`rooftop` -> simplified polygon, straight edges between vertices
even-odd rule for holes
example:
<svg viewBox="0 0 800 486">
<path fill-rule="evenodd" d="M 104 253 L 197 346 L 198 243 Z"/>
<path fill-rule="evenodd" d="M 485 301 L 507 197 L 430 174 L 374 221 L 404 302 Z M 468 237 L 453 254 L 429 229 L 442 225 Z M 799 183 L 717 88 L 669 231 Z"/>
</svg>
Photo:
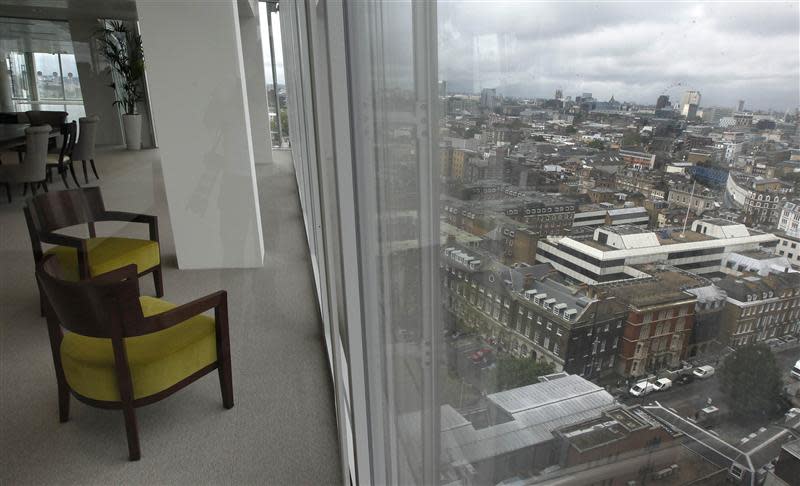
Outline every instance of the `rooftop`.
<svg viewBox="0 0 800 486">
<path fill-rule="evenodd" d="M 687 293 L 686 289 L 706 286 L 710 283 L 707 279 L 673 267 L 658 265 L 643 265 L 634 267 L 651 276 L 597 285 L 597 289 L 614 295 L 621 300 L 639 309 L 682 301 L 696 299 L 695 295 Z"/>
</svg>

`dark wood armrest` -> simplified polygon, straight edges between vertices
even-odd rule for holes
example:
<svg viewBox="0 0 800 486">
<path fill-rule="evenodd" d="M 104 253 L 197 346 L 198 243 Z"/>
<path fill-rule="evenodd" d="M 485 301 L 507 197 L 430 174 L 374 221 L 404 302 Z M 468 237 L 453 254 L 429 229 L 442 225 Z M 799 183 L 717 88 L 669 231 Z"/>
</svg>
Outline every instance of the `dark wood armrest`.
<svg viewBox="0 0 800 486">
<path fill-rule="evenodd" d="M 79 251 L 83 248 L 85 240 L 81 238 L 64 235 L 51 232 L 42 234 L 39 237 L 40 241 L 46 243 L 50 244 L 70 247 L 78 249 Z"/>
<path fill-rule="evenodd" d="M 75 248 L 77 252 L 77 262 L 79 277 L 81 279 L 89 278 L 88 257 L 87 251 L 84 239 L 51 232 L 39 235 L 39 240 L 44 243 Z"/>
<path fill-rule="evenodd" d="M 120 211 L 105 211 L 97 217 L 97 221 L 111 221 L 130 222 L 148 224 L 150 235 L 150 240 L 159 242 L 158 225 L 158 216 Z"/>
<path fill-rule="evenodd" d="M 143 323 L 137 331 L 137 335 L 147 334 L 171 327 L 187 320 L 211 309 L 215 309 L 215 319 L 218 330 L 223 320 L 227 332 L 227 291 L 221 290 L 197 299 L 164 312 L 144 318 Z"/>
</svg>

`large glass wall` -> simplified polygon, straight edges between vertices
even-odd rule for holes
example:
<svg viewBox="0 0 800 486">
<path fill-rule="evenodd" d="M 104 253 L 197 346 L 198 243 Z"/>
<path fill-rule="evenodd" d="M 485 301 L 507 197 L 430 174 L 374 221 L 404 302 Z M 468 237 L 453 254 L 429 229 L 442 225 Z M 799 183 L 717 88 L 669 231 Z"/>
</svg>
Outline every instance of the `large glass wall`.
<svg viewBox="0 0 800 486">
<path fill-rule="evenodd" d="M 267 80 L 270 132 L 272 146 L 276 148 L 289 147 L 289 126 L 287 100 L 288 92 L 284 67 L 279 1 L 272 0 L 259 2 L 259 13 L 261 21 L 261 31 L 262 49 Z"/>
<path fill-rule="evenodd" d="M 783 432 L 800 420 L 780 388 L 795 386 L 787 374 L 796 353 L 798 312 L 760 320 L 750 340 L 761 340 L 773 388 L 762 388 L 759 377 L 749 377 L 759 406 L 740 406 L 751 398 L 731 382 L 743 334 L 752 330 L 746 322 L 725 330 L 742 310 L 731 295 L 756 281 L 775 287 L 791 308 L 800 304 L 796 277 L 732 274 L 705 253 L 724 254 L 732 226 L 764 259 L 771 256 L 756 241 L 776 228 L 749 225 L 716 187 L 695 174 L 694 166 L 734 170 L 731 151 L 751 151 L 734 160 L 754 181 L 757 164 L 746 157 L 785 158 L 799 145 L 797 112 L 800 80 L 798 5 L 774 3 L 767 12 L 759 4 L 547 3 L 377 2 L 322 6 L 309 3 L 307 16 L 296 19 L 311 29 L 307 45 L 313 73 L 297 73 L 314 84 L 313 96 L 298 94 L 312 109 L 319 186 L 308 189 L 335 193 L 339 205 L 321 207 L 343 221 L 338 228 L 324 227 L 326 238 L 341 238 L 342 275 L 348 313 L 335 323 L 346 327 L 348 375 L 341 385 L 350 391 L 345 432 L 355 455 L 354 477 L 398 484 L 721 484 L 729 480 L 757 485 L 768 474 L 784 443 L 798 435 Z M 714 209 L 690 215 L 693 198 L 708 198 Z M 691 223 L 690 217 L 727 228 L 713 236 L 705 223 Z M 337 104 L 339 82 L 346 84 L 345 107 Z M 689 198 L 689 209 L 669 193 Z M 747 73 L 759 73 L 756 88 Z"/>
</svg>

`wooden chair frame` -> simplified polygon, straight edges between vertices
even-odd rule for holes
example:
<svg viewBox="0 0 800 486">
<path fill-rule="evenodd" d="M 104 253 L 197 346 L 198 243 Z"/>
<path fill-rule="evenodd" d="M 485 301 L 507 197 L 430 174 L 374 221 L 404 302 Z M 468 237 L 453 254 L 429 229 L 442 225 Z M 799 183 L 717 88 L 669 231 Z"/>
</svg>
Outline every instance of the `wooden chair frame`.
<svg viewBox="0 0 800 486">
<path fill-rule="evenodd" d="M 149 239 L 159 244 L 159 254 L 160 248 L 157 216 L 118 211 L 109 211 L 105 209 L 101 191 L 97 186 L 77 189 L 50 192 L 33 197 L 24 209 L 25 217 L 31 240 L 35 265 L 39 265 L 43 258 L 42 243 L 71 247 L 76 249 L 79 279 L 86 279 L 90 277 L 88 258 L 87 239 L 58 234 L 54 231 L 67 227 L 80 224 L 87 224 L 90 237 L 96 237 L 95 223 L 107 221 L 129 222 L 147 224 L 149 228 Z M 152 273 L 157 298 L 164 295 L 161 258 L 159 255 L 159 264 L 139 272 L 139 277 Z M 40 293 L 41 314 L 44 315 L 44 300 Z"/>
<path fill-rule="evenodd" d="M 124 414 L 130 461 L 140 460 L 141 455 L 135 409 L 162 400 L 217 368 L 224 409 L 231 409 L 234 405 L 228 318 L 227 291 L 219 291 L 153 316 L 144 317 L 139 302 L 138 278 L 134 264 L 124 267 L 88 280 L 74 282 L 57 279 L 58 263 L 55 257 L 47 255 L 37 267 L 37 281 L 46 295 L 46 318 L 58 388 L 59 417 L 61 422 L 69 421 L 70 394 L 90 406 L 107 409 L 121 409 Z M 137 399 L 133 399 L 133 385 L 124 342 L 125 338 L 145 335 L 166 329 L 211 309 L 214 309 L 217 361 L 203 368 L 161 392 Z M 61 362 L 60 348 L 63 337 L 62 326 L 70 331 L 86 336 L 111 339 L 114 356 L 114 365 L 121 401 L 100 401 L 80 395 L 68 385 Z"/>
</svg>

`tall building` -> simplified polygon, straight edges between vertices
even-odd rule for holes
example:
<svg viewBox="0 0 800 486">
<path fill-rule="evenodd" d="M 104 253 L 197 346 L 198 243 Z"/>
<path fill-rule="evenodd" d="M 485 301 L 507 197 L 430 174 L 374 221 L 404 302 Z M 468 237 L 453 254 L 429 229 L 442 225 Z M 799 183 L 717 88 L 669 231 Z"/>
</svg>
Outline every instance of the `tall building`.
<svg viewBox="0 0 800 486">
<path fill-rule="evenodd" d="M 656 105 L 656 109 L 662 109 L 670 105 L 669 98 L 669 96 L 665 95 L 660 95 L 657 100 Z"/>
<path fill-rule="evenodd" d="M 781 210 L 778 223 L 778 229 L 793 237 L 800 237 L 800 199 L 796 200 L 785 202 Z"/>
<path fill-rule="evenodd" d="M 557 89 L 555 92 L 555 94 L 554 98 L 557 100 L 562 100 L 563 98 L 563 92 L 561 89 Z"/>
<path fill-rule="evenodd" d="M 700 91 L 691 90 L 685 92 L 681 100 L 681 115 L 685 117 L 690 119 L 695 117 L 697 113 L 697 110 L 700 104 L 701 96 Z"/>
<path fill-rule="evenodd" d="M 481 93 L 480 105 L 490 109 L 494 109 L 497 105 L 497 96 L 495 88 L 484 88 Z"/>
<path fill-rule="evenodd" d="M 744 111 L 744 107 L 745 101 L 743 100 L 739 100 L 738 102 L 737 111 L 740 112 Z"/>
</svg>

